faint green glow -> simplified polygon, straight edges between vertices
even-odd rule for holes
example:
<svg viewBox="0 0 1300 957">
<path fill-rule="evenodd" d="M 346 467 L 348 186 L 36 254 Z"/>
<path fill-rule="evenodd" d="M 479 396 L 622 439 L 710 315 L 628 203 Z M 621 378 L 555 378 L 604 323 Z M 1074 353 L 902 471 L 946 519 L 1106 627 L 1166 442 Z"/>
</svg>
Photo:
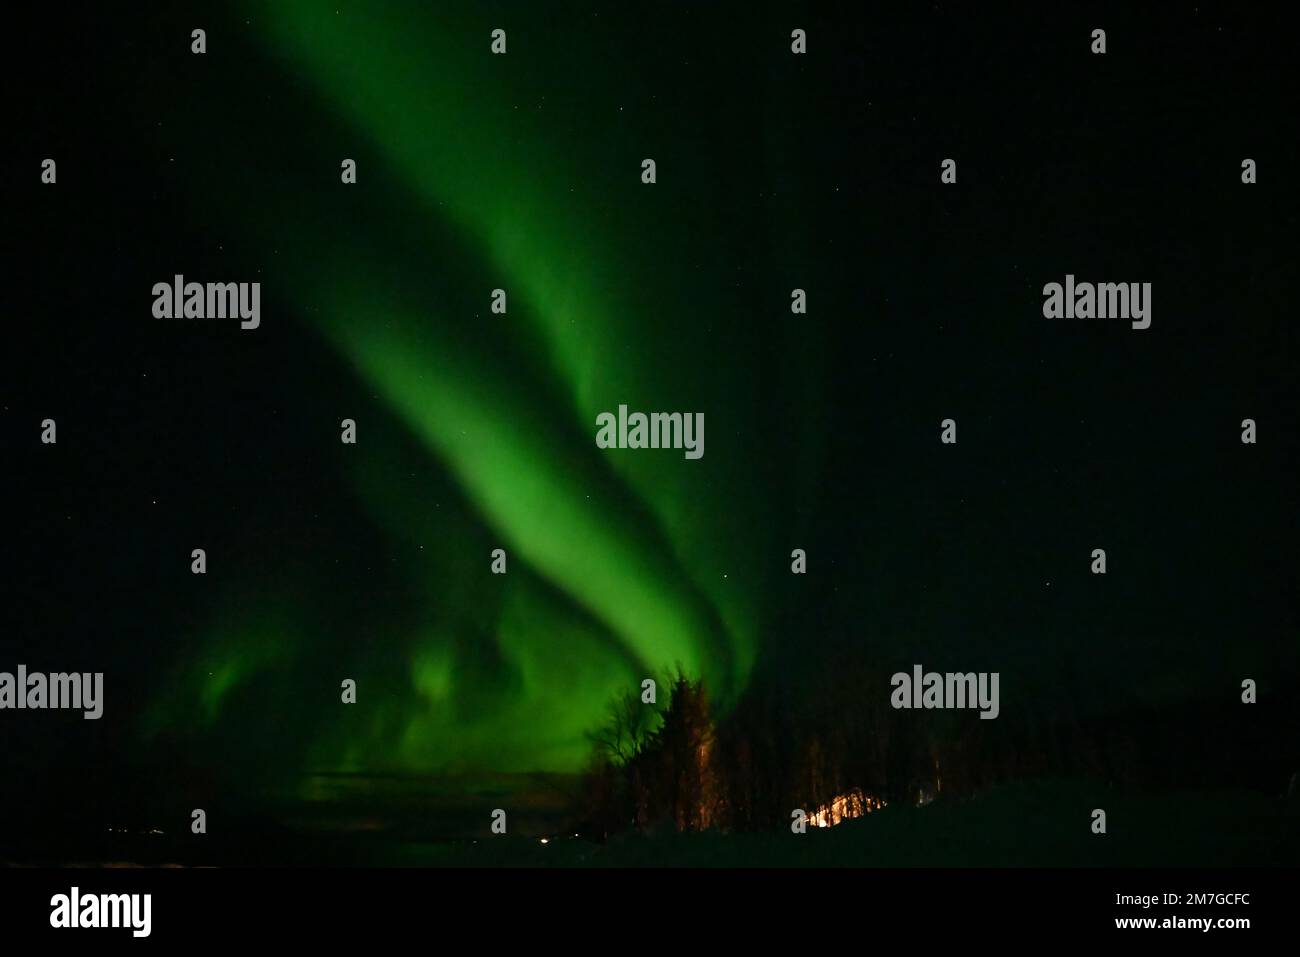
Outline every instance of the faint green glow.
<svg viewBox="0 0 1300 957">
<path fill-rule="evenodd" d="M 243 601 L 233 600 L 228 603 L 224 623 L 208 634 L 204 652 L 186 664 L 167 683 L 164 690 L 144 713 L 144 732 L 149 739 L 164 732 L 202 732 L 216 725 L 233 694 L 246 689 L 251 681 L 268 671 L 288 665 L 300 649 L 295 620 L 298 616 L 285 608 L 264 608 L 255 613 L 240 609 Z"/>
</svg>

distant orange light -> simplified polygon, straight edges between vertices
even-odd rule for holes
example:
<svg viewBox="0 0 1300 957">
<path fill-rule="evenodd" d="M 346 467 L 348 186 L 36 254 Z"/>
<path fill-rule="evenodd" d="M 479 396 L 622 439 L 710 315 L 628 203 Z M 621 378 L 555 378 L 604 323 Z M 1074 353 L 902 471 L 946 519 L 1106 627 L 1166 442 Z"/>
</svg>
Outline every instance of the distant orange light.
<svg viewBox="0 0 1300 957">
<path fill-rule="evenodd" d="M 885 802 L 863 792 L 858 788 L 836 797 L 828 803 L 817 808 L 809 815 L 808 820 L 813 826 L 822 828 L 835 826 L 843 821 L 861 817 L 870 812 L 885 807 Z"/>
</svg>

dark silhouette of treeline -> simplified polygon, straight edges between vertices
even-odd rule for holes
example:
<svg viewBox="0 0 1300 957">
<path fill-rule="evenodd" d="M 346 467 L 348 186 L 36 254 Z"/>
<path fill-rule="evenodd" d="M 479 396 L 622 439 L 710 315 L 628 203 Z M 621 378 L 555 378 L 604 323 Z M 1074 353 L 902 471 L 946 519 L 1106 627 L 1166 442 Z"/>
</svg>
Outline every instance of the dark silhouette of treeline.
<svg viewBox="0 0 1300 957">
<path fill-rule="evenodd" d="M 612 701 L 605 724 L 591 733 L 594 754 L 582 786 L 583 827 L 599 840 L 627 831 L 722 829 L 752 831 L 789 827 L 793 810 L 826 808 L 839 796 L 857 794 L 885 804 L 924 804 L 936 799 L 965 799 L 1002 783 L 1046 777 L 1088 779 L 1119 789 L 1250 789 L 1283 797 L 1300 766 L 1300 724 L 1296 709 L 1275 702 L 1296 701 L 1295 689 L 1275 691 L 1270 702 L 1246 705 L 1230 687 L 1216 700 L 1195 699 L 1162 707 L 1133 705 L 1085 712 L 1065 697 L 1038 711 L 1004 697 L 1000 717 L 981 721 L 976 710 L 893 710 L 888 694 L 890 676 L 860 662 L 839 658 L 816 670 L 811 682 L 759 682 L 720 720 L 703 683 L 677 671 L 658 704 L 644 704 L 636 693 Z"/>
</svg>

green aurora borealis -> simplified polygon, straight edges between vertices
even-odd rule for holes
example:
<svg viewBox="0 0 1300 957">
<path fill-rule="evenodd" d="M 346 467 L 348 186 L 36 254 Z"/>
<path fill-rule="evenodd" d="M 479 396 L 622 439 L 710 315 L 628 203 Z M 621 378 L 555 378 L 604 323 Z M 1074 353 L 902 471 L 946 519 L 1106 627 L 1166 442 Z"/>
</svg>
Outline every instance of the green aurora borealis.
<svg viewBox="0 0 1300 957">
<path fill-rule="evenodd" d="M 758 652 L 764 615 L 762 572 L 754 557 L 783 546 L 767 492 L 753 475 L 761 438 L 727 427 L 726 410 L 762 404 L 762 382 L 694 334 L 698 316 L 725 304 L 661 275 L 650 251 L 668 229 L 639 191 L 639 156 L 626 154 L 621 169 L 590 175 L 609 160 L 579 137 L 561 141 L 533 116 L 523 123 L 508 105 L 523 101 L 528 57 L 486 57 L 454 31 L 412 31 L 410 22 L 356 11 L 343 18 L 312 3 L 285 3 L 255 11 L 270 54 L 333 105 L 351 143 L 365 142 L 359 181 L 375 211 L 341 226 L 319 195 L 305 205 L 287 178 L 274 189 L 240 184 L 218 152 L 204 158 L 213 176 L 231 187 L 204 215 L 244 216 L 259 254 L 274 253 L 273 290 L 292 290 L 292 315 L 316 331 L 374 391 L 375 409 L 356 413 L 361 440 L 341 457 L 372 520 L 407 557 L 393 571 L 419 596 L 403 618 L 376 629 L 377 640 L 401 650 L 402 667 L 376 671 L 363 658 L 338 673 L 359 683 L 359 705 L 350 711 L 330 706 L 338 682 L 291 693 L 313 696 L 306 764 L 314 769 L 459 768 L 575 770 L 590 754 L 584 733 L 598 723 L 610 698 L 676 666 L 705 677 L 723 704 L 743 688 Z M 228 605 L 205 639 L 206 650 L 149 714 L 148 728 L 221 725 L 233 691 L 270 674 L 263 688 L 275 688 L 318 637 L 282 595 L 231 620 Z M 693 463 L 674 453 L 604 453 L 593 444 L 596 415 L 622 402 L 644 409 L 702 410 L 711 424 L 705 458 Z M 672 228 L 677 253 L 716 268 L 707 201 L 668 185 L 655 198 L 693 220 L 694 229 Z M 811 415 L 778 444 L 808 463 L 816 436 Z M 474 275 L 454 275 L 434 252 L 449 230 Z M 438 502 L 430 474 L 450 474 L 461 503 Z M 804 337 L 788 352 L 783 376 L 809 361 L 810 340 Z M 403 430 L 425 455 L 414 464 L 389 447 Z M 509 575 L 490 576 L 488 550 L 499 545 L 509 552 Z M 488 314 L 488 292 L 499 285 L 509 293 L 509 316 Z M 791 418 L 816 390 L 780 397 Z M 394 281 L 398 261 L 422 278 L 416 283 Z M 456 541 L 455 528 L 474 528 L 468 541 Z"/>
<path fill-rule="evenodd" d="M 96 11 L 74 32 L 52 21 L 32 36 L 50 81 L 17 122 L 27 238 L 0 419 L 16 479 L 6 667 L 105 672 L 104 721 L 15 721 L 5 764 L 45 788 L 14 801 L 75 808 L 83 766 L 123 805 L 304 793 L 304 774 L 333 771 L 466 777 L 581 769 L 609 701 L 678 666 L 703 678 L 729 733 L 771 758 L 764 779 L 798 802 L 816 748 L 849 766 L 870 751 L 886 767 L 850 769 L 863 788 L 936 746 L 969 756 L 972 789 L 1009 770 L 988 754 L 1088 756 L 1080 727 L 1118 767 L 1135 739 L 1172 782 L 1210 784 L 1242 777 L 1228 759 L 1286 763 L 1278 715 L 1300 669 L 1295 633 L 1294 330 L 1288 321 L 1291 221 L 1273 189 L 1289 149 L 1269 107 L 1241 108 L 1291 61 L 1254 55 L 1259 33 L 1187 14 L 1154 72 L 1145 46 L 1117 42 L 1103 60 L 1058 15 L 923 8 L 876 16 L 792 3 L 736 12 L 726 4 L 285 2 L 195 13 L 176 5 L 132 19 Z M 888 711 L 889 674 L 915 668 L 1001 674 L 999 720 Z M 1151 329 L 1044 319 L 1041 287 L 1066 276 L 1151 282 L 1157 307 Z M 178 274 L 197 282 L 260 282 L 262 324 L 153 318 L 151 287 Z M 705 453 L 597 448 L 597 414 L 629 409 L 704 414 Z M 1111 34 L 1165 38 L 1164 16 Z M 1239 153 L 1261 161 L 1257 186 L 1239 183 Z M 1259 681 L 1259 712 L 1239 711 L 1245 677 Z M 30 174 L 48 155 L 60 160 L 57 188 Z M 806 57 L 788 48 L 795 18 L 811 39 Z M 36 424 L 58 419 L 59 444 L 42 446 Z M 1239 442 L 1245 416 L 1259 420 L 1259 444 Z M 958 159 L 958 183 L 938 181 L 942 158 Z M 808 574 L 791 575 L 791 549 L 807 550 Z M 957 420 L 959 444 L 941 445 L 939 424 Z M 489 52 L 495 27 L 508 30 L 508 54 Z M 1096 547 L 1109 553 L 1105 577 L 1088 571 Z M 493 549 L 507 550 L 508 574 L 490 574 Z M 207 574 L 189 573 L 193 548 L 206 549 Z M 189 52 L 194 27 L 207 29 L 207 53 Z M 807 290 L 808 313 L 791 313 L 791 290 Z M 1222 148 L 1205 146 L 1205 124 L 1220 123 Z M 356 420 L 357 445 L 340 443 L 342 420 Z M 642 159 L 657 161 L 657 183 L 641 184 Z M 357 704 L 340 702 L 342 680 L 357 681 Z M 356 185 L 340 182 L 342 160 L 357 161 Z M 496 288 L 508 292 L 507 315 L 489 309 Z M 1210 737 L 1223 768 L 1201 760 Z"/>
</svg>

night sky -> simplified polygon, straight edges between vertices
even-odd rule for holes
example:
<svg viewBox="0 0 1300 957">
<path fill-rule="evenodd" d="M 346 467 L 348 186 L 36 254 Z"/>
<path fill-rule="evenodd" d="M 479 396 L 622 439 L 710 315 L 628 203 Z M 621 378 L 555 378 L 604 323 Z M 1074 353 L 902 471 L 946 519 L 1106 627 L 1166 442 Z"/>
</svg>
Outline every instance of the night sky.
<svg viewBox="0 0 1300 957">
<path fill-rule="evenodd" d="M 6 133 L 8 304 L 0 390 L 6 597 L 0 604 L 0 670 L 104 671 L 106 714 L 0 712 L 5 801 L 85 806 L 182 764 L 227 789 L 296 788 L 303 772 L 577 772 L 608 700 L 677 665 L 706 681 L 724 715 L 755 686 L 778 687 L 797 710 L 842 655 L 893 670 L 1000 671 L 1003 715 L 1199 715 L 1239 707 L 1241 680 L 1256 679 L 1269 722 L 1300 685 L 1296 605 L 1296 380 L 1293 41 L 1272 14 L 1177 4 L 1147 18 L 1098 11 L 1002 16 L 939 4 L 896 17 L 767 2 L 739 14 L 709 5 L 475 4 L 473 9 L 296 0 L 185 12 L 53 16 L 15 32 L 30 59 Z M 705 413 L 705 455 L 595 447 L 595 416 L 618 408 Z M 153 319 L 151 287 L 178 274 L 191 281 L 261 282 L 261 321 Z M 1042 286 L 1077 280 L 1152 283 L 1152 321 L 1044 319 Z M 1296 741 L 1261 725 L 1253 733 L 1296 758 Z M 807 550 L 808 574 L 790 574 L 791 549 Z M 190 574 L 191 549 L 206 549 L 208 574 Z M 1109 34 L 1104 57 L 1088 51 L 1093 27 Z M 1092 549 L 1107 550 L 1107 575 L 1089 573 Z M 508 574 L 490 574 L 492 549 L 507 550 Z M 488 50 L 495 27 L 508 31 L 507 56 Z M 794 27 L 808 30 L 808 54 L 790 53 Z M 57 159 L 57 185 L 39 182 L 43 158 Z M 492 289 L 508 291 L 508 314 L 489 311 Z M 1239 441 L 1245 417 L 1258 421 L 1258 445 Z M 207 29 L 207 54 L 189 52 L 193 28 Z M 952 417 L 959 443 L 940 444 L 940 420 Z M 40 443 L 42 419 L 57 420 L 57 445 Z M 807 290 L 808 314 L 791 314 L 792 289 Z M 357 681 L 357 704 L 340 704 L 342 679 Z M 1258 184 L 1241 184 L 1244 157 L 1258 162 Z M 939 183 L 946 157 L 958 161 L 957 184 Z M 342 419 L 357 421 L 357 444 L 340 443 Z M 344 158 L 357 161 L 357 184 L 339 182 Z M 641 183 L 642 159 L 657 161 L 657 183 Z"/>
</svg>

